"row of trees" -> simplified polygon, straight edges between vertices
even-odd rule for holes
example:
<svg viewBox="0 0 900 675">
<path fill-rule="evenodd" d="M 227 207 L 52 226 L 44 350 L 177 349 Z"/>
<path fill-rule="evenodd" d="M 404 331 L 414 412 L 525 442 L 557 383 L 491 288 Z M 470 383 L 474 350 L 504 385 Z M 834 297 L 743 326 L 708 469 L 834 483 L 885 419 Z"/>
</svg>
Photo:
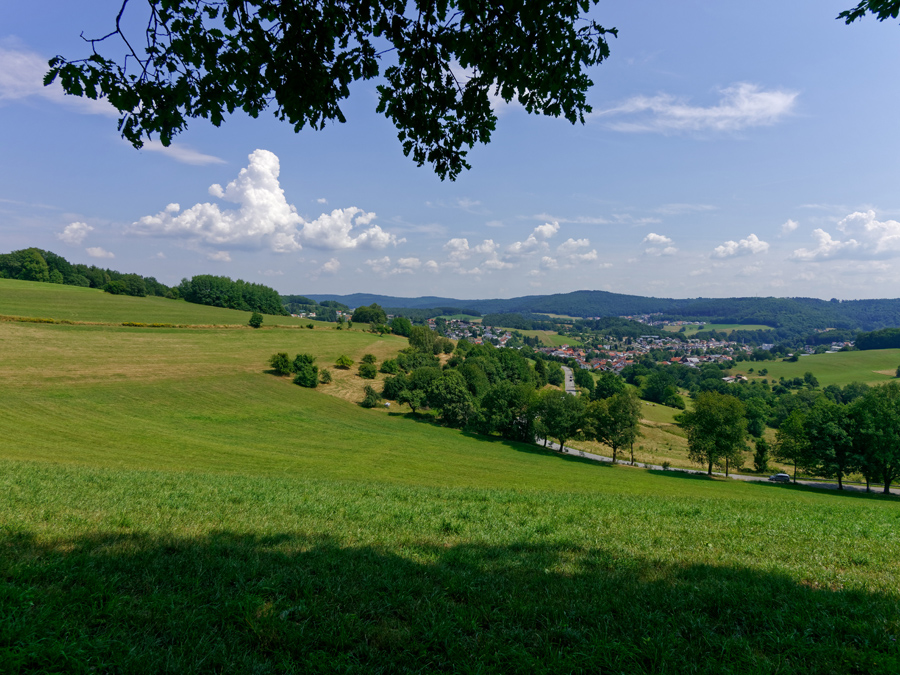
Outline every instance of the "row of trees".
<svg viewBox="0 0 900 675">
<path fill-rule="evenodd" d="M 891 484 L 900 476 L 900 384 L 892 382 L 882 386 L 870 388 L 849 403 L 840 403 L 823 396 L 818 396 L 810 407 L 794 409 L 778 427 L 774 455 L 776 459 L 794 464 L 794 481 L 799 470 L 812 475 L 837 479 L 839 489 L 843 489 L 843 481 L 849 474 L 863 474 L 868 486 L 871 481 L 882 481 L 885 493 L 889 493 Z M 748 408 L 738 397 L 713 391 L 699 393 L 691 410 L 678 415 L 677 420 L 687 433 L 690 460 L 706 465 L 709 475 L 715 466 L 723 467 L 727 474 L 730 468 L 738 468 L 742 465 L 748 434 Z M 766 443 L 760 438 L 757 442 L 757 468 L 765 468 Z"/>
<path fill-rule="evenodd" d="M 28 248 L 0 255 L 0 278 L 6 278 L 102 289 L 110 293 L 140 297 L 149 295 L 162 297 L 177 298 L 178 292 L 160 283 L 153 277 L 146 277 L 136 274 L 124 273 L 91 265 L 74 264 L 57 254 L 37 248 Z"/>
<path fill-rule="evenodd" d="M 189 302 L 246 311 L 255 311 L 272 315 L 287 315 L 279 294 L 273 289 L 262 284 L 250 283 L 239 279 L 235 281 L 226 276 L 198 275 L 189 280 L 184 278 L 178 287 L 179 295 Z"/>
<path fill-rule="evenodd" d="M 846 405 L 822 397 L 811 408 L 794 410 L 779 427 L 777 433 L 776 456 L 795 465 L 795 474 L 799 469 L 811 474 L 837 478 L 840 489 L 847 474 L 860 473 L 866 478 L 867 486 L 871 480 L 883 482 L 885 494 L 889 492 L 891 484 L 900 476 L 900 383 L 890 382 L 882 386 L 869 388 L 865 393 Z"/>
</svg>

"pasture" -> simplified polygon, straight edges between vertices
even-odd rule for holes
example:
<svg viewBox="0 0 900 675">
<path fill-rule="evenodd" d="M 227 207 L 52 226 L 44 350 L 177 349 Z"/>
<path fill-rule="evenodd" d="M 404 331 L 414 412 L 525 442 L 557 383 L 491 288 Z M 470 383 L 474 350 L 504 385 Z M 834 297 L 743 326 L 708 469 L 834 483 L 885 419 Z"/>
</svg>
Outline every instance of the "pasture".
<svg viewBox="0 0 900 675">
<path fill-rule="evenodd" d="M 0 315 L 4 316 L 48 318 L 79 322 L 112 323 L 132 322 L 207 325 L 247 325 L 251 313 L 229 309 L 201 305 L 155 297 L 139 298 L 121 295 L 112 295 L 97 289 L 4 279 L 0 279 Z M 290 317 L 266 315 L 263 326 L 305 326 L 310 320 Z"/>
<path fill-rule="evenodd" d="M 743 374 L 750 378 L 762 379 L 767 377 L 771 383 L 782 377 L 786 379 L 802 378 L 805 372 L 812 372 L 822 387 L 833 384 L 843 386 L 852 382 L 862 382 L 872 385 L 882 384 L 894 378 L 897 369 L 900 364 L 900 349 L 887 349 L 883 350 L 853 351 L 801 356 L 797 362 L 789 362 L 781 360 L 754 362 L 740 362 L 730 372 Z M 759 375 L 760 369 L 767 369 L 768 373 L 764 376 Z M 754 369 L 753 373 L 748 372 L 750 368 Z"/>
<path fill-rule="evenodd" d="M 670 324 L 665 326 L 664 330 L 671 332 L 680 332 L 681 328 L 684 328 L 684 334 L 689 336 L 700 331 L 714 331 L 722 333 L 730 333 L 736 330 L 771 330 L 771 326 L 756 324 L 752 325 L 748 324 L 722 324 L 708 323 L 702 326 L 696 325 L 684 325 Z"/>
<path fill-rule="evenodd" d="M 0 627 L 0 663 L 4 672 L 515 673 L 608 672 L 649 673 L 894 673 L 900 670 L 900 511 L 896 498 L 733 481 L 607 466 L 434 425 L 424 418 L 393 410 L 359 408 L 348 392 L 365 383 L 348 370 L 334 384 L 309 391 L 266 372 L 266 359 L 276 351 L 315 353 L 324 367 L 340 355 L 376 354 L 379 361 L 405 346 L 405 339 L 334 329 L 164 328 L 19 323 L 0 321 Z M 50 309 L 67 303 L 58 297 L 30 305 L 4 291 L 0 313 L 57 318 Z M 105 296 L 81 301 L 80 321 L 113 316 Z M 198 312 L 181 323 L 203 326 L 206 307 L 163 301 Z M 150 322 L 152 318 L 122 304 L 123 320 Z M 647 412 L 647 423 L 667 424 L 666 409 Z M 61 296 L 76 289 L 46 285 Z M 120 298 L 147 309 L 143 299 Z"/>
</svg>

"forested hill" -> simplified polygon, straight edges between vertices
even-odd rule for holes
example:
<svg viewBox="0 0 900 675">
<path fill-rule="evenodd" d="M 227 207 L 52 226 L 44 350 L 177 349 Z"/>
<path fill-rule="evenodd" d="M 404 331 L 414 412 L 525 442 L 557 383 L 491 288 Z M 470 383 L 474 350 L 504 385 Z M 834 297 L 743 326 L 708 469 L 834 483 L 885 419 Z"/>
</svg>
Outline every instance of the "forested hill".
<svg viewBox="0 0 900 675">
<path fill-rule="evenodd" d="M 669 299 L 620 294 L 603 291 L 577 291 L 572 293 L 502 299 L 460 299 L 440 297 L 405 298 L 370 294 L 338 295 L 310 295 L 317 301 L 336 300 L 352 307 L 375 303 L 385 307 L 408 308 L 425 308 L 448 306 L 470 309 L 483 313 L 547 313 L 583 317 L 627 316 L 660 313 L 662 318 L 677 320 L 703 320 L 713 323 L 760 324 L 778 328 L 789 328 L 793 332 L 810 332 L 827 328 L 872 331 L 880 328 L 900 326 L 900 299 L 829 301 L 811 298 L 776 298 L 770 297 Z"/>
</svg>

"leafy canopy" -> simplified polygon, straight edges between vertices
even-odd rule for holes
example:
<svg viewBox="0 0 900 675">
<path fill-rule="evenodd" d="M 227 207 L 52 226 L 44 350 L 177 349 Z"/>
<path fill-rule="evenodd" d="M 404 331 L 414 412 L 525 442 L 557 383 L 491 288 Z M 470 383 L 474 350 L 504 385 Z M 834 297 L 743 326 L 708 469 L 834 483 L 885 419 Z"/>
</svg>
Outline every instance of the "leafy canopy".
<svg viewBox="0 0 900 675">
<path fill-rule="evenodd" d="M 299 131 L 306 126 L 322 130 L 329 121 L 347 121 L 341 107 L 354 81 L 380 78 L 377 109 L 395 124 L 404 153 L 421 166 L 427 161 L 441 178 L 454 178 L 466 167 L 467 148 L 489 141 L 498 120 L 489 100 L 492 93 L 508 102 L 515 98 L 528 112 L 565 117 L 569 122 L 584 121 L 587 89 L 593 84 L 585 71 L 610 55 L 606 35 L 617 33 L 584 16 L 600 0 L 516 0 L 504 3 L 462 0 L 148 0 L 149 14 L 141 49 L 123 28 L 129 0 L 123 0 L 112 33 L 89 41 L 93 52 L 87 58 L 70 60 L 58 55 L 50 61 L 45 85 L 58 78 L 67 94 L 106 99 L 120 112 L 119 131 L 136 147 L 155 134 L 166 147 L 192 118 L 206 118 L 218 127 L 237 108 L 255 118 L 271 105 L 277 117 Z M 99 51 L 118 37 L 124 55 L 110 58 Z"/>
</svg>

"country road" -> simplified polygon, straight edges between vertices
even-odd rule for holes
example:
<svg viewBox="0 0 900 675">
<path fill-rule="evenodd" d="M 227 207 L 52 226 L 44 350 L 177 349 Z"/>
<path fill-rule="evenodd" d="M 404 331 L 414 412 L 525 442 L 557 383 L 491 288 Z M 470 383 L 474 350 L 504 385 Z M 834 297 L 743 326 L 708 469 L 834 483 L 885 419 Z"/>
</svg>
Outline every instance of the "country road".
<svg viewBox="0 0 900 675">
<path fill-rule="evenodd" d="M 564 386 L 566 393 L 573 395 L 577 395 L 577 392 L 574 381 L 574 377 L 573 372 L 571 368 L 567 366 L 561 366 L 565 377 Z"/>
<path fill-rule="evenodd" d="M 583 451 L 568 447 L 564 447 L 562 453 L 594 461 L 612 463 L 612 458 Z M 796 484 L 811 487 L 837 490 L 837 483 L 806 480 L 798 480 Z M 768 476 L 761 476 L 738 474 L 731 473 L 727 478 L 751 482 L 768 482 Z M 865 487 L 844 482 L 844 490 L 850 492 L 865 492 Z M 666 470 L 660 465 L 647 464 L 636 462 L 634 467 L 655 470 Z M 670 469 L 668 470 L 701 475 L 706 475 L 706 471 L 686 469 Z M 560 445 L 549 440 L 546 447 L 559 451 Z M 872 493 L 882 493 L 881 485 L 872 488 Z M 892 488 L 891 494 L 900 494 L 900 489 Z M 713 472 L 714 476 L 724 477 L 724 473 L 718 472 Z M 630 463 L 625 463 L 620 458 L 619 463 L 623 466 L 631 466 Z M 537 439 L 538 444 L 543 444 L 543 439 Z"/>
</svg>

